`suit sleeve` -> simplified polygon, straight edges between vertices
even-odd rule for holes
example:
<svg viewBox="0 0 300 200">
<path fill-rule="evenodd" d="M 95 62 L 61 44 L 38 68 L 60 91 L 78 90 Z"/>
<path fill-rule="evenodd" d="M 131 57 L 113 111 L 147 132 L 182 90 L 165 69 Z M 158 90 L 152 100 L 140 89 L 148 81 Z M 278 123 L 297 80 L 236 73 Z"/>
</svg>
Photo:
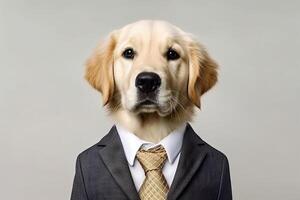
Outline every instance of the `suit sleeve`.
<svg viewBox="0 0 300 200">
<path fill-rule="evenodd" d="M 225 157 L 223 161 L 223 166 L 221 178 L 220 183 L 219 191 L 218 200 L 232 200 L 232 196 L 231 181 L 230 175 L 229 164 L 228 159 Z"/>
<path fill-rule="evenodd" d="M 84 182 L 83 173 L 82 175 L 82 170 L 81 165 L 80 158 L 78 155 L 76 162 L 76 167 L 75 176 L 74 178 L 72 191 L 71 196 L 71 200 L 88 200 L 88 198 Z"/>
</svg>

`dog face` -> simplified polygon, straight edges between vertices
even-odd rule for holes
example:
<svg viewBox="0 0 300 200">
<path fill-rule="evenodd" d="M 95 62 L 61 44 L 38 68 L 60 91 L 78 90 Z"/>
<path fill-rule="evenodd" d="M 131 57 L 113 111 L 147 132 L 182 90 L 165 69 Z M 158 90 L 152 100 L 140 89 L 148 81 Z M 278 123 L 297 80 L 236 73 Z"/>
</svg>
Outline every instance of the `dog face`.
<svg viewBox="0 0 300 200">
<path fill-rule="evenodd" d="M 104 105 L 108 104 L 111 110 L 124 109 L 131 113 L 137 114 L 144 113 L 156 113 L 162 117 L 167 116 L 194 105 L 200 108 L 200 96 L 210 89 L 217 82 L 217 64 L 212 60 L 203 47 L 188 34 L 176 27 L 164 21 L 149 21 L 143 20 L 126 26 L 111 33 L 106 41 L 100 44 L 92 56 L 88 59 L 86 70 L 86 78 L 92 86 L 102 93 Z"/>
</svg>

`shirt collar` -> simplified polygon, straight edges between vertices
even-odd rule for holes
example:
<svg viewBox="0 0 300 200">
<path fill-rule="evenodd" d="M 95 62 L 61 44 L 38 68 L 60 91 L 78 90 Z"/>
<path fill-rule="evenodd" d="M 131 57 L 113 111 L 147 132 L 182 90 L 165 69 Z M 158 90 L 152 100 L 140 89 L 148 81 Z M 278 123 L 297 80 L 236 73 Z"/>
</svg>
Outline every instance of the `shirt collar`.
<svg viewBox="0 0 300 200">
<path fill-rule="evenodd" d="M 180 153 L 184 134 L 186 126 L 186 123 L 183 123 L 183 124 L 169 134 L 158 143 L 156 144 L 141 139 L 134 134 L 123 128 L 120 124 L 116 124 L 117 131 L 120 137 L 123 147 L 125 155 L 130 166 L 133 166 L 135 161 L 135 157 L 137 152 L 141 146 L 146 149 L 152 148 L 156 146 L 161 145 L 165 148 L 167 155 L 169 163 L 173 163 L 178 155 Z"/>
</svg>

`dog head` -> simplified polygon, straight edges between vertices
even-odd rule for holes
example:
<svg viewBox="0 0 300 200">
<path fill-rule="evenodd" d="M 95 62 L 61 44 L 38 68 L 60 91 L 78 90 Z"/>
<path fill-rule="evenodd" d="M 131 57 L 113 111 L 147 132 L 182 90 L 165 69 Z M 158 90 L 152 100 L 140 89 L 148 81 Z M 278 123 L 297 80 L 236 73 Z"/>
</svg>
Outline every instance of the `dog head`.
<svg viewBox="0 0 300 200">
<path fill-rule="evenodd" d="M 134 114 L 156 113 L 162 117 L 168 116 L 188 107 L 196 106 L 200 108 L 200 97 L 217 83 L 217 64 L 208 54 L 204 47 L 194 39 L 191 35 L 172 25 L 163 21 L 154 21 L 142 20 L 128 25 L 118 30 L 113 31 L 104 42 L 101 43 L 88 60 L 86 66 L 86 78 L 93 87 L 102 93 L 103 100 L 103 104 L 108 106 L 111 111 L 122 109 Z"/>
</svg>

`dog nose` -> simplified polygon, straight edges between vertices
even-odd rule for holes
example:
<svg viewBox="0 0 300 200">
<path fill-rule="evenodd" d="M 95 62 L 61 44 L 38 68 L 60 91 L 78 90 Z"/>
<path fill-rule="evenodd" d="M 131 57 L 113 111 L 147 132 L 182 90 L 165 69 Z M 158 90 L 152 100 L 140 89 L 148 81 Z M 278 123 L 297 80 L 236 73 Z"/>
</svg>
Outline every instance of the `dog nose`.
<svg viewBox="0 0 300 200">
<path fill-rule="evenodd" d="M 139 90 L 140 91 L 144 93 L 149 93 L 155 91 L 161 84 L 161 79 L 158 74 L 151 72 L 142 72 L 138 74 L 135 81 L 135 85 Z"/>
</svg>

